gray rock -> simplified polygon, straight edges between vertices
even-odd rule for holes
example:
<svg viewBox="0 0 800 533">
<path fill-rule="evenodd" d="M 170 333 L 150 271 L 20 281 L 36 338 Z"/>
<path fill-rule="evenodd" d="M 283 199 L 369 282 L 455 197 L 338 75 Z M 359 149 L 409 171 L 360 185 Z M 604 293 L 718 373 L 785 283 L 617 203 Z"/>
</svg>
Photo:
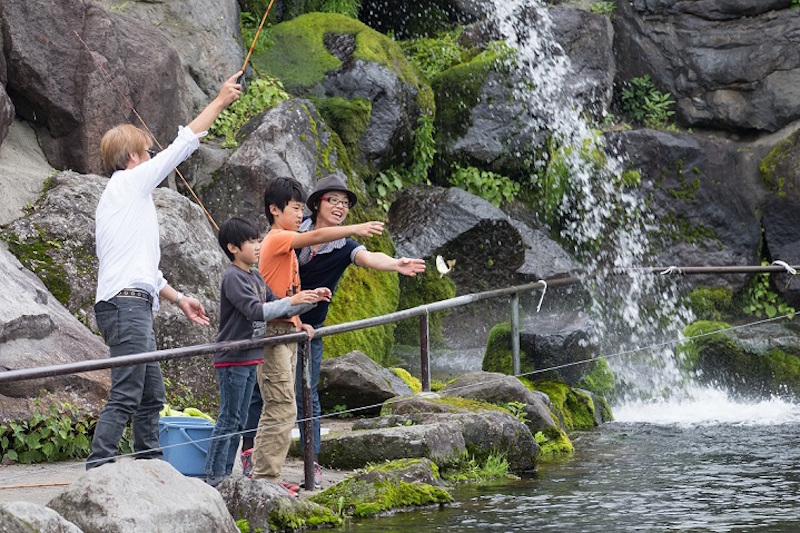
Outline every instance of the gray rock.
<svg viewBox="0 0 800 533">
<path fill-rule="evenodd" d="M 10 503 L 0 504 L 0 510 L 4 510 L 27 523 L 37 531 L 41 533 L 83 533 L 81 529 L 64 518 L 52 509 L 43 506 L 25 502 L 12 502 Z M 4 529 L 0 529 L 2 531 L 7 531 Z"/>
<path fill-rule="evenodd" d="M 43 186 L 48 176 L 52 173 L 52 169 L 38 145 L 35 132 L 28 124 L 15 119 L 10 125 L 7 136 L 0 146 L 0 188 L 3 192 L 3 198 L 0 202 L 0 226 L 6 225 L 25 214 L 25 210 L 34 204 L 41 194 Z"/>
<path fill-rule="evenodd" d="M 297 179 L 305 188 L 307 192 L 312 190 L 314 184 L 321 175 L 323 154 L 327 154 L 330 170 L 336 168 L 340 155 L 333 145 L 332 133 L 324 124 L 312 103 L 306 100 L 292 99 L 281 103 L 250 121 L 243 129 L 245 139 L 218 172 L 216 180 L 209 186 L 201 190 L 202 198 L 209 211 L 222 221 L 233 216 L 241 216 L 264 228 L 269 227 L 264 213 L 263 194 L 266 182 L 274 177 L 291 177 Z"/>
<path fill-rule="evenodd" d="M 86 533 L 139 533 L 143 531 L 171 533 L 206 531 L 237 533 L 238 529 L 219 492 L 202 481 L 184 476 L 165 461 L 155 460 L 123 460 L 89 470 L 58 496 L 49 502 L 48 506 L 79 527 Z"/>
<path fill-rule="evenodd" d="M 232 1 L 220 2 L 216 0 L 186 0 L 170 1 L 134 0 L 126 2 L 121 10 L 125 15 L 149 27 L 157 28 L 165 34 L 179 56 L 185 76 L 185 82 L 191 101 L 190 115 L 195 117 L 216 95 L 223 82 L 242 67 L 244 56 L 240 35 L 238 3 Z M 120 9 L 120 4 L 112 0 L 97 0 L 108 10 Z"/>
<path fill-rule="evenodd" d="M 658 224 L 658 231 L 651 243 L 658 254 L 656 265 L 672 266 L 751 265 L 759 263 L 758 249 L 761 238 L 761 229 L 757 212 L 765 192 L 757 168 L 765 149 L 744 144 L 694 135 L 675 134 L 645 129 L 611 134 L 609 144 L 616 146 L 633 167 L 641 170 L 643 187 L 648 195 L 648 202 Z M 712 275 L 689 275 L 683 282 L 689 286 L 725 286 L 735 290 L 742 288 L 748 279 L 745 275 Z"/>
<path fill-rule="evenodd" d="M 129 122 L 131 112 L 125 99 L 129 99 L 159 140 L 172 139 L 187 115 L 185 80 L 177 53 L 161 31 L 83 0 L 66 0 L 55 4 L 48 0 L 33 0 L 24 2 L 4 2 L 0 14 L 3 29 L 8 73 L 7 91 L 20 117 L 35 124 L 42 148 L 52 166 L 84 172 L 100 171 L 99 140 L 105 131 L 115 124 Z M 88 52 L 75 35 L 78 28 L 92 53 Z M 113 80 L 113 86 L 94 61 L 99 63 Z"/>
<path fill-rule="evenodd" d="M 593 370 L 595 365 L 591 360 L 598 351 L 598 347 L 592 344 L 594 326 L 592 318 L 581 311 L 555 314 L 536 314 L 522 320 L 520 327 L 520 349 L 527 357 L 531 368 L 542 371 L 549 368 L 561 367 L 554 370 L 537 374 L 536 379 L 552 379 L 574 385 Z"/>
<path fill-rule="evenodd" d="M 525 410 L 528 421 L 527 425 L 533 433 L 552 428 L 563 429 L 557 421 L 553 419 L 550 410 L 551 404 L 546 395 L 532 391 L 526 387 L 515 377 L 498 373 L 477 371 L 464 374 L 439 392 L 444 396 L 457 396 L 466 398 L 482 400 L 490 403 L 505 404 L 512 402 L 520 402 L 526 404 Z"/>
<path fill-rule="evenodd" d="M 0 246 L 0 370 L 13 370 L 60 364 L 107 357 L 107 349 L 100 338 L 94 335 L 73 317 L 68 310 L 52 297 L 39 279 L 21 265 L 18 260 L 5 249 Z M 0 396 L 0 419 L 28 418 L 35 409 L 35 400 L 40 397 L 43 406 L 53 403 L 67 402 L 85 411 L 97 412 L 105 399 L 110 382 L 107 371 L 96 371 L 85 373 L 13 382 L 4 384 Z"/>
<path fill-rule="evenodd" d="M 321 367 L 319 387 L 320 402 L 323 410 L 329 410 L 338 405 L 345 405 L 349 409 L 369 406 L 369 409 L 359 411 L 360 414 L 378 414 L 382 403 L 388 399 L 412 394 L 411 390 L 405 382 L 395 375 L 392 371 L 382 367 L 361 352 L 355 351 L 339 357 L 324 360 Z"/>
<path fill-rule="evenodd" d="M 1 146 L 7 135 L 15 114 L 15 109 L 11 100 L 6 91 L 4 84 L 0 84 L 0 144 Z"/>
<path fill-rule="evenodd" d="M 31 529 L 28 525 L 10 513 L 3 509 L 0 509 L 0 530 L 4 533 L 30 533 Z"/>
<path fill-rule="evenodd" d="M 452 424 L 430 424 L 357 431 L 326 438 L 319 457 L 319 462 L 326 467 L 345 469 L 362 468 L 368 464 L 404 458 L 429 458 L 440 467 L 463 456 L 465 449 L 465 442 L 460 429 Z"/>
<path fill-rule="evenodd" d="M 523 472 L 534 470 L 539 447 L 535 440 L 531 429 L 508 413 L 497 410 L 472 411 L 459 408 L 445 402 L 428 401 L 417 397 L 413 397 L 387 403 L 384 412 L 395 413 L 353 425 L 353 430 L 365 427 L 391 427 L 410 426 L 414 424 L 438 424 L 457 428 L 461 433 L 468 451 L 479 457 L 486 457 L 492 454 L 500 453 L 504 454 L 512 471 Z"/>
<path fill-rule="evenodd" d="M 773 132 L 800 117 L 800 58 L 794 36 L 800 26 L 800 11 L 788 9 L 788 3 L 775 0 L 760 2 L 729 1 L 723 2 L 638 0 L 618 3 L 615 18 L 615 47 L 619 80 L 626 80 L 649 73 L 657 87 L 672 94 L 676 101 L 679 121 L 689 127 L 707 127 L 745 132 L 756 130 Z"/>
<path fill-rule="evenodd" d="M 318 513 L 325 512 L 322 507 L 305 499 L 299 499 L 290 495 L 286 489 L 280 485 L 261 479 L 251 479 L 240 476 L 232 476 L 216 487 L 223 499 L 234 520 L 245 519 L 250 523 L 251 531 L 262 527 L 266 532 L 271 529 L 270 514 L 301 516 L 314 512 Z"/>
</svg>

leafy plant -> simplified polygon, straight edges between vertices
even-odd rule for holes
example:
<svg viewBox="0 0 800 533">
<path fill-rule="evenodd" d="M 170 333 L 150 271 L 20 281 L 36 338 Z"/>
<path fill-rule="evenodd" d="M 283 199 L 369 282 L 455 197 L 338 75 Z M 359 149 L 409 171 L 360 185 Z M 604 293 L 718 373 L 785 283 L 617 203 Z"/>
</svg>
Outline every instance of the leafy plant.
<svg viewBox="0 0 800 533">
<path fill-rule="evenodd" d="M 527 404 L 523 402 L 513 401 L 505 404 L 506 409 L 510 412 L 511 415 L 524 424 L 529 422 L 526 409 L 527 408 Z"/>
<path fill-rule="evenodd" d="M 621 108 L 634 121 L 647 127 L 656 129 L 669 127 L 670 119 L 675 113 L 673 107 L 675 103 L 670 93 L 658 91 L 648 74 L 641 77 L 632 78 L 621 92 Z"/>
<path fill-rule="evenodd" d="M 447 480 L 455 483 L 470 482 L 475 482 L 480 483 L 496 479 L 509 478 L 515 477 L 508 472 L 509 465 L 504 453 L 490 454 L 483 462 L 477 459 L 472 455 L 465 451 L 463 457 L 442 471 L 442 477 Z"/>
<path fill-rule="evenodd" d="M 424 183 L 430 185 L 428 174 L 436 153 L 434 137 L 435 129 L 433 123 L 433 118 L 427 115 L 422 115 L 418 120 L 418 124 L 414 134 L 414 140 L 411 165 L 407 168 L 397 167 L 391 168 L 381 172 L 368 183 L 367 188 L 368 193 L 373 197 L 380 208 L 387 212 L 393 199 L 395 193 L 407 185 Z"/>
<path fill-rule="evenodd" d="M 800 8 L 800 0 L 791 0 L 791 2 L 790 6 L 792 9 L 796 9 Z"/>
<path fill-rule="evenodd" d="M 353 417 L 352 413 L 347 412 L 348 409 L 346 405 L 342 404 L 337 404 L 332 407 L 331 410 L 332 413 L 339 413 L 337 417 L 343 419 Z"/>
<path fill-rule="evenodd" d="M 8 459 L 26 464 L 46 461 L 50 462 L 66 459 L 87 457 L 90 450 L 92 433 L 96 422 L 80 412 L 78 408 L 67 403 L 52 404 L 45 410 L 35 412 L 28 420 L 11 421 L 0 425 L 0 447 Z"/>
<path fill-rule="evenodd" d="M 285 91 L 282 84 L 277 78 L 263 77 L 253 81 L 240 98 L 220 114 L 208 131 L 214 136 L 224 137 L 223 147 L 233 148 L 238 146 L 237 134 L 243 125 L 258 114 L 276 105 L 282 101 L 289 99 L 290 95 Z"/>
<path fill-rule="evenodd" d="M 466 53 L 458 43 L 458 39 L 460 35 L 460 30 L 446 33 L 438 37 L 421 37 L 402 42 L 400 44 L 410 62 L 429 79 L 462 62 Z"/>
<path fill-rule="evenodd" d="M 777 292 L 772 290 L 771 278 L 769 273 L 764 272 L 756 275 L 747 290 L 743 312 L 748 315 L 759 317 L 763 315 L 769 318 L 773 318 L 779 315 L 793 317 L 795 309 L 784 301 Z M 768 266 L 768 262 L 762 260 L 762 266 Z"/>
<path fill-rule="evenodd" d="M 510 202 L 516 197 L 520 190 L 520 184 L 502 175 L 489 171 L 482 170 L 472 166 L 464 167 L 458 166 L 449 178 L 449 182 L 453 185 L 481 197 L 498 207 L 503 202 Z"/>
<path fill-rule="evenodd" d="M 591 5 L 589 9 L 592 13 L 604 15 L 613 15 L 617 7 L 613 1 L 596 1 Z"/>
</svg>

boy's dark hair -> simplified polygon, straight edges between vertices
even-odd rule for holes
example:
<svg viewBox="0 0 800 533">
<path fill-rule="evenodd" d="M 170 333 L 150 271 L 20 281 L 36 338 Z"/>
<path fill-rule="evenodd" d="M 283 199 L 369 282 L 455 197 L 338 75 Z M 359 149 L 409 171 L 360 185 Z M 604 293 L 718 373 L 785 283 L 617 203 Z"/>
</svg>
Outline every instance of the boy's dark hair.
<svg viewBox="0 0 800 533">
<path fill-rule="evenodd" d="M 251 223 L 243 218 L 233 217 L 222 224 L 219 229 L 218 236 L 218 241 L 227 257 L 232 261 L 235 259 L 234 255 L 229 251 L 227 245 L 231 244 L 239 248 L 248 240 L 255 239 L 259 237 L 258 229 Z"/>
<path fill-rule="evenodd" d="M 282 211 L 290 201 L 306 202 L 306 194 L 301 183 L 294 178 L 278 177 L 268 181 L 264 193 L 264 205 L 266 218 L 271 226 L 275 220 L 269 209 L 270 205 L 274 204 L 278 209 Z"/>
</svg>

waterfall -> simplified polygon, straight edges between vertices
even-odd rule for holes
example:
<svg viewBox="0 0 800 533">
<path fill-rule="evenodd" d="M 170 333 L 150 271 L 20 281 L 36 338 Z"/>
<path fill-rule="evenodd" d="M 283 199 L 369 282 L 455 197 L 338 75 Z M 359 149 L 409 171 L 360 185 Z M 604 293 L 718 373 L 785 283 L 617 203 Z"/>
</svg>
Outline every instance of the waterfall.
<svg viewBox="0 0 800 533">
<path fill-rule="evenodd" d="M 605 356 L 629 351 L 630 355 L 609 357 L 607 361 L 616 374 L 618 389 L 626 400 L 689 395 L 693 386 L 677 360 L 675 348 L 683 327 L 693 320 L 690 311 L 680 304 L 677 288 L 671 280 L 649 274 L 620 277 L 613 275 L 615 270 L 652 265 L 653 253 L 649 235 L 657 228 L 657 222 L 647 210 L 641 190 L 626 172 L 626 161 L 607 146 L 602 135 L 587 119 L 588 111 L 565 91 L 567 77 L 571 70 L 570 60 L 554 37 L 553 23 L 548 10 L 539 0 L 495 0 L 489 17 L 497 32 L 514 51 L 504 56 L 502 68 L 512 73 L 514 99 L 525 109 L 526 129 L 524 138 L 538 140 L 547 139 L 547 146 L 537 146 L 533 151 L 543 154 L 533 165 L 540 190 L 547 194 L 563 191 L 563 198 L 553 206 L 553 230 L 580 260 L 588 272 L 597 275 L 584 281 L 592 297 L 591 312 L 596 325 L 591 341 Z M 658 344 L 659 348 L 644 348 Z"/>
</svg>

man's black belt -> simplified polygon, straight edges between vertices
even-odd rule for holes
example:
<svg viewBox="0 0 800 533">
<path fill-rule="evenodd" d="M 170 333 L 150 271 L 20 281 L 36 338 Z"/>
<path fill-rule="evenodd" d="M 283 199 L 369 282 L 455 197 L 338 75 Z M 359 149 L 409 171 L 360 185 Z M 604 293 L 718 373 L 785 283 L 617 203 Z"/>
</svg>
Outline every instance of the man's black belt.
<svg viewBox="0 0 800 533">
<path fill-rule="evenodd" d="M 133 289 L 124 289 L 117 293 L 115 297 L 131 297 L 138 298 L 146 300 L 148 304 L 152 306 L 152 302 L 153 298 L 149 292 L 143 290 Z"/>
</svg>

